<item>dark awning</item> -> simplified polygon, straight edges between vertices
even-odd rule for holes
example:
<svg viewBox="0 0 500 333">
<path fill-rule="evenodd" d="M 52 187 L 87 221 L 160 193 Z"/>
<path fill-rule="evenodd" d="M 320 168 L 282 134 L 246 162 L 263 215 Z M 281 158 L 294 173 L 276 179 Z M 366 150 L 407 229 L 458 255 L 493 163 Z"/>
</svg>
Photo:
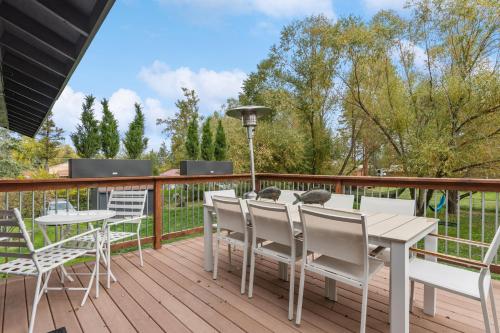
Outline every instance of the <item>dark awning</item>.
<svg viewBox="0 0 500 333">
<path fill-rule="evenodd" d="M 67 0 L 63 1 L 45 0 L 0 0 L 0 126 L 4 127 L 30 137 L 34 137 L 47 114 L 62 91 L 113 4 L 115 0 Z"/>
</svg>

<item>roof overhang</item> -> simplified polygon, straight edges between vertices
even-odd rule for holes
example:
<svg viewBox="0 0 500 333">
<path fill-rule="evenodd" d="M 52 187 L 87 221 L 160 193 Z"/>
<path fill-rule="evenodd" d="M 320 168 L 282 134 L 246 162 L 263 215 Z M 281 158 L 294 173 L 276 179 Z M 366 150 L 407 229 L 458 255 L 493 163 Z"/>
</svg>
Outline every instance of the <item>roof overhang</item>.
<svg viewBox="0 0 500 333">
<path fill-rule="evenodd" d="M 115 0 L 67 0 L 63 1 L 43 0 L 0 0 L 0 126 L 30 137 L 35 136 L 47 115 L 61 93 L 112 6 Z"/>
</svg>

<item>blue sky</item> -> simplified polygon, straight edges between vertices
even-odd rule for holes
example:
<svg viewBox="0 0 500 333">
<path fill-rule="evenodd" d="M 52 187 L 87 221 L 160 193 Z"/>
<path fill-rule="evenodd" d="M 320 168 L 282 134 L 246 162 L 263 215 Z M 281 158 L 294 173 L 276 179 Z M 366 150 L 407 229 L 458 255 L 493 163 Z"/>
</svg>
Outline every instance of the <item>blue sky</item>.
<svg viewBox="0 0 500 333">
<path fill-rule="evenodd" d="M 200 110 L 202 114 L 210 114 L 230 97 L 236 97 L 247 74 L 254 70 L 258 62 L 265 58 L 271 45 L 278 42 L 281 28 L 292 21 L 311 14 L 323 13 L 333 19 L 353 14 L 368 19 L 379 9 L 393 9 L 401 12 L 405 0 L 163 0 L 117 0 L 67 86 L 54 106 L 55 123 L 65 130 L 67 137 L 75 129 L 81 110 L 81 105 L 84 95 L 91 93 L 99 99 L 104 97 L 110 99 L 110 106 L 118 118 L 122 134 L 133 117 L 133 104 L 138 101 L 143 105 L 146 116 L 146 133 L 150 139 L 149 148 L 157 149 L 165 137 L 155 124 L 156 118 L 172 116 L 175 110 L 175 100 L 181 97 L 181 87 L 185 86 L 196 90 L 200 98 Z M 95 112 L 99 118 L 101 113 L 98 105 Z"/>
</svg>

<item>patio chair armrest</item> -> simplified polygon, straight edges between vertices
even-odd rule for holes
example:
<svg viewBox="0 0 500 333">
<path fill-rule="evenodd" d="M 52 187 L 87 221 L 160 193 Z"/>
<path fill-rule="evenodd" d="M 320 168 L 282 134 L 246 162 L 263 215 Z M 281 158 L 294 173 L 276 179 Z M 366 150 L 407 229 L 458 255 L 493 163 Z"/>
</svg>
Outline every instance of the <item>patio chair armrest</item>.
<svg viewBox="0 0 500 333">
<path fill-rule="evenodd" d="M 97 228 L 92 228 L 92 229 L 65 239 L 59 241 L 54 243 L 52 243 L 41 248 L 35 250 L 34 253 L 38 253 L 46 250 L 60 246 L 64 244 L 72 241 L 84 236 L 96 233 L 96 237 L 99 237 L 99 229 Z"/>
<path fill-rule="evenodd" d="M 425 255 L 433 256 L 442 260 L 458 264 L 463 266 L 477 268 L 488 268 L 489 266 L 481 261 L 449 255 L 432 251 L 425 250 L 412 247 L 411 246 L 410 251 L 418 254 Z"/>
<path fill-rule="evenodd" d="M 141 222 L 142 218 L 143 219 L 148 217 L 144 215 L 140 216 L 139 216 L 131 218 L 125 218 L 121 220 L 105 224 L 108 227 L 116 225 L 129 223 L 133 224 L 137 224 Z"/>
<path fill-rule="evenodd" d="M 470 245 L 479 247 L 488 248 L 490 247 L 490 244 L 478 241 L 469 240 L 450 236 L 436 234 L 434 233 L 430 233 L 429 236 L 435 237 L 441 239 L 447 240 Z"/>
</svg>

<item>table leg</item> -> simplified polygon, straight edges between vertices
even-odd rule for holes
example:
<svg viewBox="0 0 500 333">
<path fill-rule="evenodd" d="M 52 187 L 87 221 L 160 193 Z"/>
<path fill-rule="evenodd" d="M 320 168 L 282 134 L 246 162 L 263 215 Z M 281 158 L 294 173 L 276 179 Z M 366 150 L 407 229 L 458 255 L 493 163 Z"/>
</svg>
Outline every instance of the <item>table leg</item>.
<svg viewBox="0 0 500 333">
<path fill-rule="evenodd" d="M 424 313 L 429 315 L 434 316 L 436 311 L 436 289 L 431 286 L 425 285 L 424 288 L 424 310 L 423 308 Z M 425 249 L 433 252 L 437 252 L 438 241 L 437 237 L 427 236 L 424 243 Z M 436 262 L 438 258 L 426 255 L 424 259 Z M 437 232 L 436 228 L 433 232 L 435 233 Z"/>
<path fill-rule="evenodd" d="M 409 333 L 409 249 L 408 244 L 396 242 L 391 242 L 391 260 L 390 281 L 391 285 L 390 302 L 390 333 Z"/>
<path fill-rule="evenodd" d="M 205 271 L 213 271 L 213 246 L 212 223 L 213 225 L 212 216 L 212 212 L 205 206 L 203 210 L 204 214 L 204 267 Z"/>
<path fill-rule="evenodd" d="M 280 262 L 279 261 L 278 274 L 280 279 L 285 281 L 289 281 L 288 272 L 288 264 Z"/>
<path fill-rule="evenodd" d="M 329 300 L 333 301 L 337 301 L 337 297 L 336 280 L 326 277 L 325 278 L 325 297 Z"/>
</svg>

